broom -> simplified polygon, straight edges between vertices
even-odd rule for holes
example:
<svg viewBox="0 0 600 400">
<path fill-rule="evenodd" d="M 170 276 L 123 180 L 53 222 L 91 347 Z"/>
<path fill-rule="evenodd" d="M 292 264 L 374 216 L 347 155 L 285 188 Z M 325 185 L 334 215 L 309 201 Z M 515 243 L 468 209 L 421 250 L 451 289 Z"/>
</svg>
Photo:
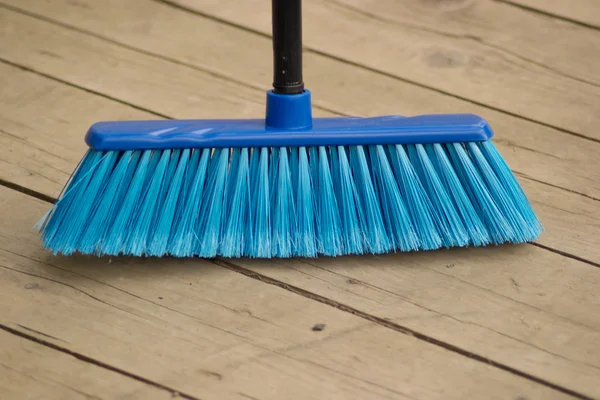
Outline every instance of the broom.
<svg viewBox="0 0 600 400">
<path fill-rule="evenodd" d="M 274 89 L 267 93 L 265 120 L 177 120 L 102 122 L 92 125 L 85 138 L 89 149 L 55 203 L 38 224 L 44 246 L 56 254 L 73 254 L 202 257 L 283 257 L 377 253 L 525 242 L 535 239 L 543 229 L 518 182 L 490 140 L 494 133 L 483 118 L 468 114 L 402 116 L 312 118 L 310 92 L 304 89 L 301 67 L 301 0 L 273 0 Z"/>
</svg>

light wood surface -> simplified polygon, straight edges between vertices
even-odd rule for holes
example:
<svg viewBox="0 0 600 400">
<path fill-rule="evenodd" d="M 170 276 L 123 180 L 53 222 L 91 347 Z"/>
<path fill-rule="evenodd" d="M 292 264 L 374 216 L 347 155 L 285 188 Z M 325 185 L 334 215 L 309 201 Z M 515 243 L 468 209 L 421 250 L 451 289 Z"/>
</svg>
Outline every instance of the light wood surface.
<svg viewBox="0 0 600 400">
<path fill-rule="evenodd" d="M 303 3 L 305 19 L 312 22 L 305 31 L 305 43 L 307 47 L 412 82 L 498 109 L 552 125 L 571 132 L 599 139 L 600 135 L 590 115 L 598 114 L 600 107 L 596 100 L 600 92 L 596 76 L 591 84 L 563 75 L 520 57 L 468 37 L 455 37 L 438 33 L 432 25 L 430 30 L 416 29 L 412 26 L 387 23 L 341 6 L 331 1 L 307 0 Z M 266 33 L 270 32 L 269 4 L 260 0 L 237 1 L 233 0 L 161 0 L 167 3 L 174 3 Z M 600 60 L 598 45 L 600 38 L 593 32 L 586 36 L 586 43 L 592 43 L 590 52 L 584 54 L 590 62 Z M 562 33 L 563 37 L 570 37 L 580 27 L 569 24 Z M 564 47 L 577 50 L 579 46 L 568 42 Z M 466 7 L 474 2 L 461 2 L 461 7 Z M 521 36 L 519 41 L 525 41 L 527 36 Z M 592 67 L 595 75 L 599 69 Z M 560 23 L 554 23 L 555 31 Z M 516 8 L 514 12 L 525 12 Z"/>
<path fill-rule="evenodd" d="M 263 117 L 264 93 L 271 79 L 270 2 L 221 0 L 0 0 L 0 184 L 0 301 L 0 351 L 4 375 L 0 380 L 0 398 L 102 398 L 274 399 L 359 398 L 437 399 L 491 398 L 506 399 L 600 398 L 600 268 L 600 179 L 598 121 L 599 32 L 569 18 L 592 24 L 593 2 L 542 2 L 530 1 L 305 0 L 305 81 L 313 93 L 316 115 L 363 115 L 474 112 L 487 118 L 496 132 L 495 143 L 518 177 L 547 229 L 537 244 L 316 260 L 197 260 L 72 257 L 54 257 L 41 248 L 32 226 L 59 191 L 85 150 L 82 134 L 96 120 L 176 118 L 222 118 Z M 312 331 L 314 324 L 325 324 L 324 331 Z"/>
<path fill-rule="evenodd" d="M 497 0 L 525 8 L 534 12 L 537 11 L 550 16 L 568 19 L 575 22 L 583 23 L 590 27 L 600 28 L 600 3 L 595 0 L 577 0 L 576 7 L 568 0 Z"/>
<path fill-rule="evenodd" d="M 1 294 L 3 304 L 13 303 L 13 307 L 0 310 L 0 324 L 21 330 L 25 327 L 41 332 L 36 337 L 128 372 L 139 374 L 174 390 L 204 399 L 243 398 L 241 394 L 262 399 L 278 399 L 284 392 L 291 399 L 321 396 L 325 398 L 443 398 L 488 397 L 488 390 L 494 390 L 493 398 L 515 398 L 520 395 L 541 398 L 566 398 L 564 394 L 515 375 L 331 307 L 201 260 L 133 260 L 125 258 L 52 257 L 38 247 L 36 235 L 28 228 L 48 205 L 17 192 L 0 188 L 3 209 L 11 211 L 0 231 L 0 279 L 6 283 Z M 322 332 L 310 329 L 319 322 L 326 325 Z M 450 384 L 454 387 L 450 393 L 445 390 Z"/>
<path fill-rule="evenodd" d="M 3 399 L 86 399 L 91 400 L 111 398 L 150 400 L 168 400 L 176 396 L 176 392 L 155 387 L 144 382 L 140 382 L 117 373 L 76 358 L 71 355 L 52 349 L 44 345 L 0 329 L 0 393 Z M 26 333 L 33 333 L 26 329 L 20 328 Z"/>
</svg>

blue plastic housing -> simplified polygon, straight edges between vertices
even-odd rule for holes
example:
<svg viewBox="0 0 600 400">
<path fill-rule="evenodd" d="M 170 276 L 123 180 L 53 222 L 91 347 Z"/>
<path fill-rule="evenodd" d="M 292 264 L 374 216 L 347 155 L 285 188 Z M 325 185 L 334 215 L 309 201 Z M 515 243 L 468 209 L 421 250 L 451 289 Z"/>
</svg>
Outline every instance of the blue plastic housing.
<svg viewBox="0 0 600 400">
<path fill-rule="evenodd" d="M 91 126 L 86 136 L 86 142 L 90 148 L 97 150 L 129 150 L 203 148 L 285 147 L 347 145 L 400 144 L 415 144 L 486 141 L 493 136 L 493 131 L 483 118 L 472 114 L 448 114 L 424 115 L 412 117 L 386 116 L 367 118 L 355 117 L 311 118 L 310 91 L 295 95 L 280 95 L 267 92 L 267 119 L 213 120 L 169 120 L 100 122 Z"/>
</svg>

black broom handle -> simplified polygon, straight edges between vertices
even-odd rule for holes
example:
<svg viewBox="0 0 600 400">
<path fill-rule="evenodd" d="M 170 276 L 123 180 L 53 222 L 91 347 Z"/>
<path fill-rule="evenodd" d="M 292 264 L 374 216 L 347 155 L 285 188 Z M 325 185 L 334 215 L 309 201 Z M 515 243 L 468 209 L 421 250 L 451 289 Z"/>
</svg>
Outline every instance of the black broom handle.
<svg viewBox="0 0 600 400">
<path fill-rule="evenodd" d="M 273 82 L 274 92 L 280 94 L 295 94 L 302 93 L 304 89 L 304 85 L 302 75 L 302 44 L 301 9 L 301 0 L 272 0 L 272 19 L 273 41 L 274 69 L 274 80 Z"/>
</svg>

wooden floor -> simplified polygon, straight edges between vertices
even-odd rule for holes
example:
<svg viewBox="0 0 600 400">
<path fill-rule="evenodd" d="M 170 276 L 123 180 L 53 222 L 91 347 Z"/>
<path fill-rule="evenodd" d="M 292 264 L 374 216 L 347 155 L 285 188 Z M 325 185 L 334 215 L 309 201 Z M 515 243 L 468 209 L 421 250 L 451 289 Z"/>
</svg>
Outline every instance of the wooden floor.
<svg viewBox="0 0 600 400">
<path fill-rule="evenodd" d="M 600 398 L 600 39 L 600 0 L 304 0 L 305 81 L 313 93 L 315 115 L 372 115 L 472 112 L 486 117 L 496 132 L 495 143 L 521 182 L 547 230 L 535 244 L 334 259 L 252 261 L 55 257 L 42 249 L 33 226 L 55 198 L 86 149 L 82 135 L 94 121 L 122 119 L 263 117 L 264 93 L 271 83 L 270 1 L 257 0 L 0 0 L 0 361 L 0 399 L 274 399 L 517 399 Z"/>
</svg>

